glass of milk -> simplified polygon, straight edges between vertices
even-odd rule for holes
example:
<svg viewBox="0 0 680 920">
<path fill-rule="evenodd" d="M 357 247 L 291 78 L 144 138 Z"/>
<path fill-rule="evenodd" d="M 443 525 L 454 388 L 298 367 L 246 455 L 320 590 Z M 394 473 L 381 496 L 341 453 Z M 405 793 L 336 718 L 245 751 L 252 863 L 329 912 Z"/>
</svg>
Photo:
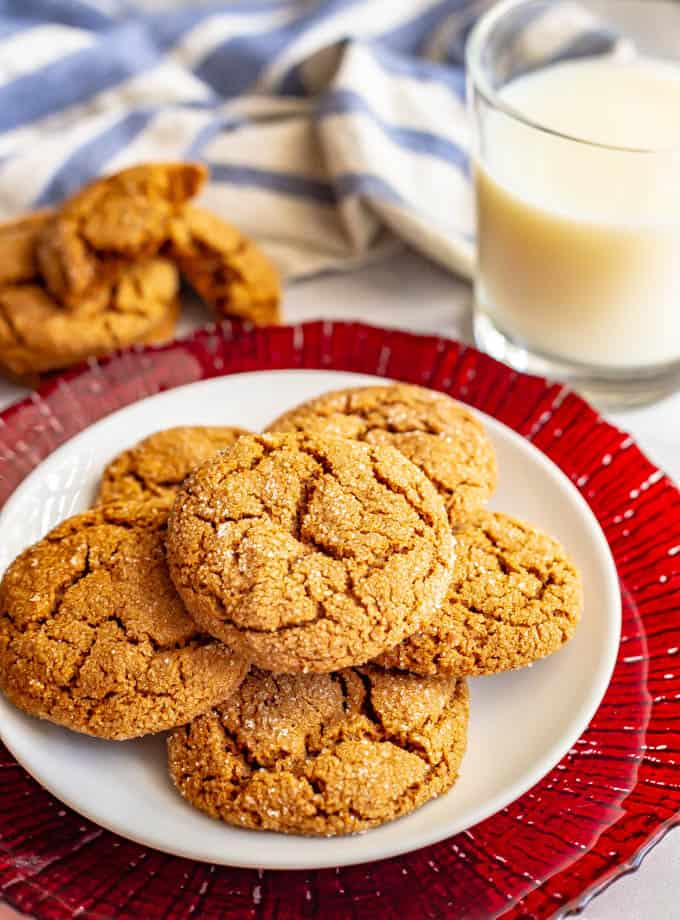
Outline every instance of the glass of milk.
<svg viewBox="0 0 680 920">
<path fill-rule="evenodd" d="M 629 404 L 654 399 L 680 386 L 680 4 L 653 0 L 510 0 L 493 7 L 476 25 L 467 45 L 468 97 L 474 125 L 474 165 L 478 244 L 474 326 L 476 342 L 485 351 L 519 369 L 564 379 L 606 405 Z"/>
</svg>

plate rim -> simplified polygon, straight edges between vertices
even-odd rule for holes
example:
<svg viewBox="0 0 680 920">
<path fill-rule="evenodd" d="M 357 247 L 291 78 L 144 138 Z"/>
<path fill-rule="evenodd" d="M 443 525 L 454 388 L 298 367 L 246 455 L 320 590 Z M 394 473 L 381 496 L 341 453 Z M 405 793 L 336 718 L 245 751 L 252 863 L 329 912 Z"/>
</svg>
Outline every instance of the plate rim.
<svg viewBox="0 0 680 920">
<path fill-rule="evenodd" d="M 64 796 L 51 781 L 48 765 L 41 769 L 29 768 L 13 743 L 17 737 L 0 722 L 0 739 L 22 767 L 55 798 L 78 814 L 110 832 L 145 847 L 149 847 L 172 856 L 236 868 L 276 871 L 309 871 L 377 862 L 411 853 L 461 833 L 494 815 L 522 796 L 545 777 L 563 758 L 586 729 L 604 697 L 614 669 L 619 646 L 621 623 L 621 603 L 616 566 L 604 532 L 586 500 L 557 464 L 527 439 L 507 425 L 473 406 L 474 412 L 490 430 L 498 432 L 526 454 L 568 493 L 596 542 L 606 580 L 607 606 L 611 612 L 607 628 L 608 643 L 598 671 L 598 678 L 587 703 L 569 721 L 569 727 L 540 762 L 525 774 L 522 780 L 476 809 L 469 820 L 450 823 L 446 830 L 441 829 L 421 833 L 415 842 L 407 841 L 383 847 L 357 859 L 349 853 L 346 857 L 323 858 L 321 842 L 319 858 L 297 862 L 281 860 L 273 864 L 223 857 L 218 854 L 200 855 L 179 845 L 172 847 L 163 846 L 152 837 L 131 833 L 122 827 L 76 804 L 77 800 Z M 84 428 L 66 441 L 35 466 L 0 509 L 0 533 L 14 510 L 32 489 L 35 478 L 49 471 L 50 464 L 58 465 L 71 451 L 78 449 L 77 441 L 96 437 L 97 430 L 150 403 L 172 401 L 179 391 L 218 389 L 226 377 L 215 377 L 189 383 L 145 398 L 125 406 Z M 258 376 L 311 376 L 319 374 L 347 377 L 347 372 L 331 369 L 289 368 L 239 372 L 229 375 L 229 379 Z M 368 374 L 354 374 L 350 375 L 367 379 L 366 386 L 391 379 Z M 0 695 L 0 710 L 12 705 Z M 380 828 L 365 831 L 368 837 Z M 0 561 L 0 578 L 5 574 Z M 285 835 L 294 839 L 301 835 Z"/>
<path fill-rule="evenodd" d="M 3 452 L 0 461 L 11 459 L 14 465 L 0 477 L 0 495 L 7 496 L 34 464 L 21 441 L 23 430 L 36 431 L 36 416 L 55 407 L 63 426 L 37 449 L 45 455 L 79 426 L 64 410 L 65 400 L 81 400 L 92 418 L 100 418 L 112 410 L 109 405 L 93 407 L 89 393 L 103 379 L 116 389 L 115 406 L 193 380 L 259 367 L 334 367 L 344 370 L 367 370 L 384 375 L 396 362 L 401 380 L 429 385 L 473 405 L 484 404 L 552 456 L 563 469 L 583 470 L 583 463 L 574 464 L 554 442 L 553 421 L 544 425 L 543 416 L 552 414 L 590 436 L 599 431 L 626 488 L 641 481 L 649 493 L 635 496 L 635 509 L 646 512 L 645 527 L 657 510 L 670 529 L 671 538 L 680 548 L 680 520 L 669 513 L 680 508 L 680 488 L 642 452 L 632 437 L 598 415 L 587 402 L 562 385 L 514 371 L 472 348 L 443 335 L 417 333 L 355 321 L 314 320 L 293 326 L 255 329 L 249 324 L 225 321 L 164 345 L 122 350 L 105 359 L 93 360 L 44 383 L 35 393 L 5 410 L 0 419 L 6 430 L 0 436 Z M 622 800 L 626 807 L 604 820 L 601 832 L 580 852 L 573 851 L 560 863 L 494 909 L 493 917 L 517 920 L 533 915 L 534 908 L 564 916 L 579 909 L 585 897 L 612 876 L 619 877 L 663 838 L 663 828 L 676 820 L 680 799 L 672 787 L 667 797 L 662 795 L 663 780 L 644 812 L 647 819 L 642 830 L 633 823 L 641 814 L 641 804 L 627 793 Z M 71 919 L 75 914 L 54 887 L 46 890 L 11 861 L 12 889 L 3 887 L 0 898 L 24 912 L 45 917 L 41 904 L 51 905 L 55 917 Z M 620 548 L 621 526 L 613 516 L 611 495 L 604 504 L 599 499 L 588 502 L 605 529 L 624 587 L 629 587 L 630 567 Z M 646 559 L 663 581 L 675 581 L 680 574 L 680 558 L 671 560 L 656 540 L 652 540 Z M 655 608 L 632 589 L 634 602 L 642 604 L 634 645 L 646 642 Z M 527 401 L 525 412 L 512 412 L 506 395 L 517 387 Z M 650 696 L 650 721 L 640 726 L 640 737 L 659 724 L 659 708 Z M 433 883 L 443 876 L 433 876 L 418 852 L 411 860 Z M 624 845 L 611 861 L 603 861 L 603 847 L 611 843 Z M 636 756 L 637 767 L 647 776 L 652 771 L 645 758 Z M 663 648 L 658 648 L 648 660 L 670 662 Z M 44 811 L 50 803 L 36 791 L 36 806 Z M 481 369 L 483 381 L 467 386 L 467 379 Z M 244 876 L 238 874 L 229 878 L 243 892 Z M 624 678 L 628 673 L 620 658 L 614 672 Z M 657 759 L 668 777 L 665 753 Z M 622 508 L 622 495 L 614 488 L 617 508 Z M 71 892 L 78 879 L 73 874 L 68 882 Z M 629 792 L 641 788 L 637 777 Z M 179 371 L 173 365 L 173 357 L 183 365 Z M 210 877 L 195 870 L 199 881 Z M 617 837 L 620 828 L 629 835 Z M 585 496 L 594 494 L 584 485 Z M 612 487 L 611 472 L 605 482 Z M 595 463 L 594 450 L 588 460 Z"/>
</svg>

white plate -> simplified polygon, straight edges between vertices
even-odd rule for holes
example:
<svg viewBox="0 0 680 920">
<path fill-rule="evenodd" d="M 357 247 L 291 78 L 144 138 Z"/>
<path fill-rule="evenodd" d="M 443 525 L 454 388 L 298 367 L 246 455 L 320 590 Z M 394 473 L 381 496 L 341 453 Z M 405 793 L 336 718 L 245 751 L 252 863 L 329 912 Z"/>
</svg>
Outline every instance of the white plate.
<svg viewBox="0 0 680 920">
<path fill-rule="evenodd" d="M 313 839 L 235 829 L 207 817 L 187 805 L 174 790 L 166 773 L 163 737 L 120 743 L 92 740 L 22 714 L 0 696 L 0 734 L 7 747 L 34 778 L 68 806 L 106 828 L 142 844 L 185 857 L 233 866 L 308 869 L 353 864 L 389 857 L 428 845 L 474 825 L 516 799 L 554 767 L 584 730 L 602 698 L 613 669 L 620 631 L 620 601 L 616 571 L 605 539 L 586 503 L 565 476 L 532 445 L 498 422 L 483 417 L 498 454 L 500 481 L 492 506 L 521 517 L 551 532 L 567 546 L 583 574 L 585 594 L 584 617 L 572 642 L 554 656 L 521 671 L 471 681 L 471 716 L 468 748 L 455 789 L 409 816 L 363 834 L 347 838 Z M 180 424 L 235 424 L 256 430 L 299 401 L 330 389 L 376 382 L 377 378 L 329 371 L 275 371 L 234 375 L 185 386 L 140 402 L 111 415 L 73 438 L 42 463 L 10 498 L 0 516 L 0 571 L 4 571 L 15 555 L 65 517 L 88 508 L 102 468 L 118 451 L 157 429 Z"/>
</svg>

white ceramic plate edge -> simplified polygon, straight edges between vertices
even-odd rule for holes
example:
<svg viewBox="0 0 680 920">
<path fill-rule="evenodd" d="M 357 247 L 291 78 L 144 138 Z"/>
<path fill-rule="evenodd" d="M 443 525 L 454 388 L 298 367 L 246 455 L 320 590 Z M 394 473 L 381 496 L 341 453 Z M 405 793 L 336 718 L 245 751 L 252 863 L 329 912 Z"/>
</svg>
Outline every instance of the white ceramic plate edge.
<svg viewBox="0 0 680 920">
<path fill-rule="evenodd" d="M 606 574 L 607 606 L 611 612 L 606 644 L 601 650 L 600 665 L 592 685 L 588 702 L 575 712 L 560 741 L 552 745 L 541 760 L 517 782 L 466 814 L 464 819 L 451 821 L 444 832 L 439 828 L 421 831 L 387 847 L 365 845 L 375 830 L 351 838 L 319 839 L 319 857 L 297 861 L 289 858 L 268 859 L 265 866 L 256 859 L 231 854 L 222 858 L 215 852 L 202 852 L 195 847 L 185 848 L 181 842 L 160 842 L 154 834 L 129 833 L 117 823 L 95 810 L 85 810 L 76 798 L 69 797 L 51 778 L 48 763 L 41 767 L 32 763 L 21 742 L 21 733 L 15 734 L 8 727 L 6 718 L 0 719 L 0 737 L 16 759 L 48 791 L 70 808 L 102 827 L 141 844 L 183 857 L 243 868 L 292 869 L 316 869 L 347 865 L 384 859 L 422 848 L 471 827 L 494 814 L 529 790 L 565 756 L 590 722 L 607 688 L 616 659 L 620 629 L 620 599 L 617 574 L 606 539 L 585 500 L 559 469 L 532 444 L 498 421 L 482 413 L 478 413 L 490 432 L 515 444 L 564 489 L 589 522 L 600 566 Z M 47 463 L 56 464 L 77 446 L 77 441 L 137 407 L 172 398 L 185 391 L 215 385 L 218 381 L 231 380 L 246 386 L 250 377 L 261 374 L 300 378 L 322 375 L 330 379 L 325 389 L 385 381 L 381 378 L 328 371 L 291 370 L 255 372 L 202 381 L 156 395 L 110 415 L 84 430 L 59 448 L 22 482 L 9 499 L 0 513 L 0 533 L 15 506 L 19 505 L 31 488 L 31 478 Z M 323 843 L 332 843 L 362 840 L 363 845 L 356 848 L 358 858 L 352 855 L 353 847 L 347 847 L 347 854 L 336 852 L 325 857 Z M 255 849 L 263 836 L 281 839 L 281 835 L 251 831 L 238 831 L 252 836 Z M 0 696 L 0 713 L 16 712 L 4 698 Z M 425 804 L 424 809 L 432 808 L 438 800 Z M 303 841 L 309 838 L 289 837 L 285 839 Z M 398 824 L 409 821 L 408 816 L 393 823 Z"/>
</svg>

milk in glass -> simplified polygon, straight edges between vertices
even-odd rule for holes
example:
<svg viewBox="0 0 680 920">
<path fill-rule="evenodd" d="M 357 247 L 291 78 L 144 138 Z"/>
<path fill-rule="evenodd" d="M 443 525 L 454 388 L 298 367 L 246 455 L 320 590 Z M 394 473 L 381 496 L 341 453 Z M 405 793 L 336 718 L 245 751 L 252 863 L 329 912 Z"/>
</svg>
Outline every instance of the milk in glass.
<svg viewBox="0 0 680 920">
<path fill-rule="evenodd" d="M 482 309 L 503 333 L 537 351 L 572 361 L 623 368 L 658 364 L 680 359 L 680 66 L 662 60 L 589 58 L 567 61 L 514 79 L 499 92 L 501 101 L 544 130 L 538 130 L 496 109 L 484 117 L 481 158 L 476 171 L 479 252 L 478 297 Z"/>
</svg>

